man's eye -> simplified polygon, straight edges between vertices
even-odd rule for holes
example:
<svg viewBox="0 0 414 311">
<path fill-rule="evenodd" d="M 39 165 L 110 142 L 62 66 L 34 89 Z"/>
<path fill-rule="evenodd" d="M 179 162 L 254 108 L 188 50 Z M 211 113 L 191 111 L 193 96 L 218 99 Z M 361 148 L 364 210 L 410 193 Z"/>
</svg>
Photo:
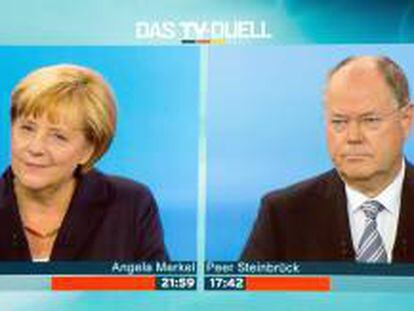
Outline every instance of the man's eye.
<svg viewBox="0 0 414 311">
<path fill-rule="evenodd" d="M 343 125 L 347 124 L 347 120 L 343 119 L 332 119 L 331 122 L 333 125 Z"/>
<path fill-rule="evenodd" d="M 363 122 L 368 123 L 377 123 L 381 120 L 380 119 L 379 117 L 366 117 L 368 118 L 364 118 L 363 121 Z"/>
</svg>

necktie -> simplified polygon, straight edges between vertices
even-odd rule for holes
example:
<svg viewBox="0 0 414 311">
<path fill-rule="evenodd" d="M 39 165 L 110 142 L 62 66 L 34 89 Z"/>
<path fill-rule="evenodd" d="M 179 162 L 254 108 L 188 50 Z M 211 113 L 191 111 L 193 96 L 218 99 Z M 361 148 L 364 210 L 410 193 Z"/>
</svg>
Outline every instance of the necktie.
<svg viewBox="0 0 414 311">
<path fill-rule="evenodd" d="M 387 263 L 387 253 L 386 253 L 383 241 L 377 229 L 377 223 L 376 219 L 379 212 L 380 212 L 385 208 L 377 201 L 367 201 L 362 204 L 361 208 L 366 216 L 365 224 L 365 228 L 361 238 L 359 242 L 357 251 L 356 258 L 358 262 L 369 263 Z"/>
</svg>

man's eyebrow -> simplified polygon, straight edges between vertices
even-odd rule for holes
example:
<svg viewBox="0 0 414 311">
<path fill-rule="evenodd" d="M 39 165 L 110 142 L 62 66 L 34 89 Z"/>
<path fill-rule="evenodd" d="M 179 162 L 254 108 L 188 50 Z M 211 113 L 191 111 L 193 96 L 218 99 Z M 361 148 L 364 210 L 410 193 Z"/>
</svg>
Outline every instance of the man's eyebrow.
<svg viewBox="0 0 414 311">
<path fill-rule="evenodd" d="M 350 117 L 348 115 L 341 113 L 334 112 L 329 115 L 332 117 L 344 117 L 342 118 Z"/>
<path fill-rule="evenodd" d="M 374 111 L 368 111 L 370 112 L 366 112 L 360 115 L 360 117 L 364 117 L 378 115 L 378 112 Z"/>
<path fill-rule="evenodd" d="M 357 117 L 364 117 L 369 116 L 376 115 L 380 114 L 378 112 L 374 110 L 370 110 L 358 115 Z M 350 116 L 344 113 L 338 112 L 330 112 L 331 116 L 336 117 L 350 117 Z"/>
</svg>

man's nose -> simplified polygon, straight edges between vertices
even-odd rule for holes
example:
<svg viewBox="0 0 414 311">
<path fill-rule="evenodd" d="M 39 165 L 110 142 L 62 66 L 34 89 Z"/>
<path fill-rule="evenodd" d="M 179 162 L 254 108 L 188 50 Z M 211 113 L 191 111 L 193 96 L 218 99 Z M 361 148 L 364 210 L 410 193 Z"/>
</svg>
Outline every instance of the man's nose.
<svg viewBox="0 0 414 311">
<path fill-rule="evenodd" d="M 347 139 L 348 143 L 359 143 L 362 141 L 363 137 L 363 135 L 360 122 L 359 122 L 356 120 L 351 120 L 349 123 L 347 131 Z"/>
</svg>

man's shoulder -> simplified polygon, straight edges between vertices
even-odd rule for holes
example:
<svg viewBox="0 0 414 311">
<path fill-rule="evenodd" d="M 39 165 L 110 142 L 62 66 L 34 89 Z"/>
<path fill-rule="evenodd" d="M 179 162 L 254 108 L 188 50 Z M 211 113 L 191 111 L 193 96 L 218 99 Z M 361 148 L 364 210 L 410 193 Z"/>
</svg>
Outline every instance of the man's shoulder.
<svg viewBox="0 0 414 311">
<path fill-rule="evenodd" d="M 6 181 L 4 176 L 0 176 L 0 205 L 4 205 L 3 204 L 3 198 L 5 194 L 6 188 Z M 0 207 L 1 209 L 1 206 Z"/>
<path fill-rule="evenodd" d="M 406 168 L 405 177 L 406 179 L 414 184 L 414 166 L 411 162 L 407 161 L 406 162 Z"/>
<path fill-rule="evenodd" d="M 263 204 L 268 205 L 272 205 L 277 202 L 283 204 L 283 205 L 308 203 L 315 198 L 319 200 L 324 198 L 324 196 L 334 194 L 335 192 L 340 190 L 343 185 L 337 172 L 335 169 L 331 169 L 331 170 L 305 180 L 299 182 L 284 188 L 271 191 L 265 194 L 262 199 Z"/>
</svg>

